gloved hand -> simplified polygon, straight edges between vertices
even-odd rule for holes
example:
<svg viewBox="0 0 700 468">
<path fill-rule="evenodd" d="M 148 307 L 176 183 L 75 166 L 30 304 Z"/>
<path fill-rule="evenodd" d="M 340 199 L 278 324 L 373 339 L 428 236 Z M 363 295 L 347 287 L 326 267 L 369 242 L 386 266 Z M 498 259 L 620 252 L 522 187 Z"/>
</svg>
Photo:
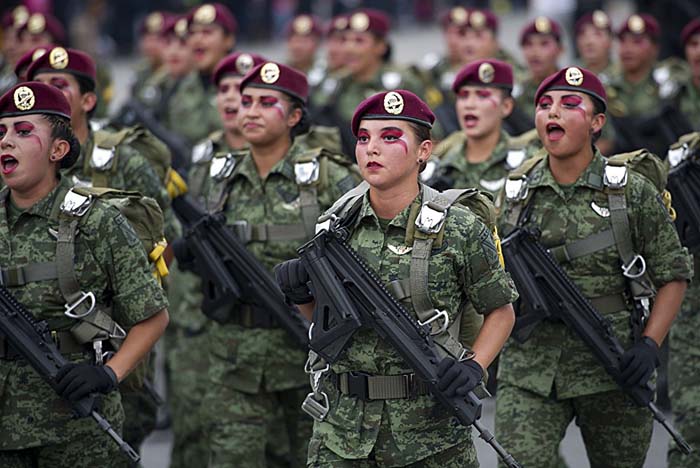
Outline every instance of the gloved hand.
<svg viewBox="0 0 700 468">
<path fill-rule="evenodd" d="M 446 357 L 440 363 L 438 369 L 438 388 L 443 391 L 448 397 L 465 396 L 479 384 L 483 377 L 483 370 L 479 364 L 472 359 L 459 362 L 451 357 Z"/>
<path fill-rule="evenodd" d="M 660 363 L 658 355 L 660 350 L 654 340 L 645 336 L 623 353 L 620 364 L 622 384 L 629 387 L 646 384 L 656 368 Z"/>
<path fill-rule="evenodd" d="M 276 265 L 274 269 L 276 280 L 285 296 L 289 298 L 294 304 L 305 304 L 313 301 L 314 299 L 309 290 L 307 284 L 309 280 L 309 276 L 301 260 L 297 258 L 286 261 Z"/>
<path fill-rule="evenodd" d="M 90 394 L 97 392 L 106 394 L 117 388 L 118 382 L 117 376 L 111 368 L 105 365 L 95 365 L 87 363 L 68 363 L 60 368 L 56 376 L 57 389 L 61 396 L 66 399 L 73 402 L 77 401 Z"/>
</svg>

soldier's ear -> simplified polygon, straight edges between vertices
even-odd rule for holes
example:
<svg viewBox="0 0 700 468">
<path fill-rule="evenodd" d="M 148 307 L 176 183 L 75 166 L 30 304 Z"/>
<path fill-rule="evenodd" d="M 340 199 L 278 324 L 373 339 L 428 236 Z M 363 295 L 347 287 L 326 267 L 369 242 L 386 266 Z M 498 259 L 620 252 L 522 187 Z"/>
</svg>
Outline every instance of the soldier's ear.
<svg viewBox="0 0 700 468">
<path fill-rule="evenodd" d="M 292 128 L 298 124 L 301 120 L 302 119 L 303 113 L 302 109 L 301 109 L 297 107 L 291 109 L 287 117 L 287 125 L 291 128 Z"/>
<path fill-rule="evenodd" d="M 508 117 L 512 112 L 514 108 L 515 102 L 513 98 L 504 91 L 500 91 L 503 93 L 502 96 L 502 118 L 504 119 Z"/>
<path fill-rule="evenodd" d="M 71 148 L 70 143 L 63 139 L 56 138 L 52 143 L 49 158 L 50 161 L 56 163 L 60 162 L 69 152 Z"/>
<path fill-rule="evenodd" d="M 81 95 L 81 107 L 83 111 L 87 114 L 91 112 L 95 108 L 97 104 L 97 97 L 96 93 L 92 92 L 87 92 Z"/>
<path fill-rule="evenodd" d="M 591 124 L 591 133 L 594 134 L 602 130 L 606 122 L 606 115 L 603 113 L 598 113 L 593 116 Z"/>
</svg>

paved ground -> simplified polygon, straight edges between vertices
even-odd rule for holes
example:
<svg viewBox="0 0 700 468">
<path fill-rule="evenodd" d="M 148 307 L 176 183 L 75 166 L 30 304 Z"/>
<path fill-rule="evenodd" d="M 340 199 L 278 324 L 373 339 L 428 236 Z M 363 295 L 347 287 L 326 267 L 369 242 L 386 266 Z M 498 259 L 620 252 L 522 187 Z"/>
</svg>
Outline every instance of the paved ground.
<svg viewBox="0 0 700 468">
<path fill-rule="evenodd" d="M 440 31 L 435 28 L 421 28 L 413 27 L 404 29 L 393 35 L 393 43 L 396 60 L 401 63 L 416 62 L 427 53 L 442 50 Z M 145 468 L 166 468 L 169 463 L 169 453 L 172 443 L 172 433 L 168 431 L 155 431 L 147 441 L 143 450 L 143 464 Z M 589 466 L 578 428 L 572 423 L 561 446 L 562 454 L 570 468 L 585 468 Z M 501 20 L 501 39 L 505 47 L 519 57 L 517 46 L 518 33 L 528 15 L 508 15 Z M 666 467 L 665 456 L 668 438 L 665 432 L 657 425 L 654 431 L 654 435 L 645 468 L 662 468 Z M 112 61 L 116 85 L 115 100 L 115 107 L 126 97 L 133 59 L 118 59 Z M 284 50 L 281 44 L 241 44 L 238 50 L 253 51 L 274 59 L 284 59 Z M 477 439 L 476 444 L 480 461 L 484 468 L 495 468 L 497 456 L 484 441 Z M 627 13 L 630 7 L 624 1 L 613 4 L 612 16 L 616 25 Z M 483 423 L 493 431 L 494 405 L 493 401 L 485 401 Z M 561 61 L 562 66 L 572 61 L 569 46 L 566 58 Z"/>
</svg>

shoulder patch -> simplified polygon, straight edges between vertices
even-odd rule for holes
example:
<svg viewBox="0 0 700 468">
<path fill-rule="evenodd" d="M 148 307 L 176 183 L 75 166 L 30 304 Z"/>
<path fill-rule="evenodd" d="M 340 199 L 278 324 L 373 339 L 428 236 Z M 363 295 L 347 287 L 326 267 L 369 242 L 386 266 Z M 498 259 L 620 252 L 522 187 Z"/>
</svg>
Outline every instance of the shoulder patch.
<svg viewBox="0 0 700 468">
<path fill-rule="evenodd" d="M 121 214 L 123 213 L 119 212 L 113 217 L 115 222 L 122 232 L 129 246 L 135 246 L 140 244 L 141 242 L 134 230 L 126 218 Z"/>
</svg>

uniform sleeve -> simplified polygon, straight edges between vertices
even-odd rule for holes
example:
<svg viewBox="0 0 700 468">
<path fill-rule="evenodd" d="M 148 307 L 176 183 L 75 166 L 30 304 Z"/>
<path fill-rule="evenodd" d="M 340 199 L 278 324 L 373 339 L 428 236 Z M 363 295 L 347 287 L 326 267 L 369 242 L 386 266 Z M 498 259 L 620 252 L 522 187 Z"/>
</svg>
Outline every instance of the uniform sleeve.
<svg viewBox="0 0 700 468">
<path fill-rule="evenodd" d="M 487 314 L 500 307 L 515 301 L 518 296 L 515 286 L 510 276 L 501 266 L 493 234 L 488 229 L 481 221 L 473 217 L 474 221 L 468 231 L 464 233 L 464 264 L 461 274 L 465 292 L 478 314 Z"/>
<path fill-rule="evenodd" d="M 637 241 L 636 245 L 645 260 L 655 285 L 658 289 L 668 282 L 676 280 L 688 280 L 692 278 L 693 274 L 691 258 L 686 248 L 681 245 L 676 229 L 660 196 L 653 185 L 645 180 L 636 198 L 636 202 L 632 205 L 637 207 L 636 220 Z"/>
<path fill-rule="evenodd" d="M 97 260 L 107 273 L 111 290 L 112 316 L 122 326 L 128 328 L 137 323 L 148 318 L 168 306 L 164 292 L 152 274 L 146 255 L 139 238 L 124 216 L 116 209 L 100 203 L 91 210 L 95 219 L 92 223 L 96 234 L 92 250 Z"/>
</svg>

